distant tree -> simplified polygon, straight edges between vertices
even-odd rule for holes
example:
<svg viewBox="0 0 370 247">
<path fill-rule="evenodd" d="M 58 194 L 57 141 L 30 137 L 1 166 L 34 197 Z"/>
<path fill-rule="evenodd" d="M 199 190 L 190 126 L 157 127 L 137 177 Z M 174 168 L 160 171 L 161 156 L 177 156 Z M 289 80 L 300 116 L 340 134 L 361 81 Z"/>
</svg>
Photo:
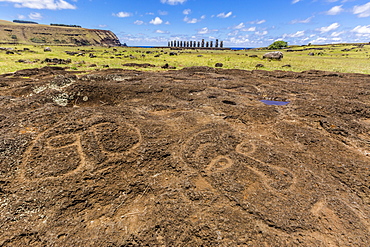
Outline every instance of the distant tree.
<svg viewBox="0 0 370 247">
<path fill-rule="evenodd" d="M 275 49 L 280 49 L 284 48 L 288 46 L 288 43 L 284 41 L 276 41 L 273 43 L 269 46 L 268 45 L 268 49 L 272 50 Z"/>
</svg>

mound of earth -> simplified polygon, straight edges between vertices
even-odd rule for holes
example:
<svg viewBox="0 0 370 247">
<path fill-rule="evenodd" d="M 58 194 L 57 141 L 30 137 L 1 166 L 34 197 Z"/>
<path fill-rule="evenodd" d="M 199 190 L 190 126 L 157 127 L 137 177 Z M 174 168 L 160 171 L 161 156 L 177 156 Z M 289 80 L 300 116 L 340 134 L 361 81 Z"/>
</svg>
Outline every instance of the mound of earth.
<svg viewBox="0 0 370 247">
<path fill-rule="evenodd" d="M 65 71 L 60 68 L 46 67 L 41 69 L 26 70 L 0 76 L 0 246 L 367 246 L 370 241 L 370 92 L 369 75 L 307 71 L 303 73 L 229 70 L 200 67 L 187 68 L 179 71 L 149 72 L 113 69 L 82 74 Z"/>
</svg>

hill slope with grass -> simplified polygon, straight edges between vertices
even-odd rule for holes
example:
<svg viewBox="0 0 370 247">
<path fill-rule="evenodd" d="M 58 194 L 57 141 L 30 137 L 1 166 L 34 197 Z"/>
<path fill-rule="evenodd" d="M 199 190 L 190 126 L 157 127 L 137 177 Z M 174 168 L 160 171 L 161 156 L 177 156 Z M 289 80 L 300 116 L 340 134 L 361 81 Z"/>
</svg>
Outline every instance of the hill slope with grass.
<svg viewBox="0 0 370 247">
<path fill-rule="evenodd" d="M 76 27 L 58 26 L 53 26 L 38 24 L 29 24 L 17 23 L 1 20 L 0 21 L 0 44 L 34 44 L 57 45 L 81 45 L 104 46 L 119 46 L 120 42 L 117 37 L 113 32 L 107 30 L 89 29 Z"/>
</svg>

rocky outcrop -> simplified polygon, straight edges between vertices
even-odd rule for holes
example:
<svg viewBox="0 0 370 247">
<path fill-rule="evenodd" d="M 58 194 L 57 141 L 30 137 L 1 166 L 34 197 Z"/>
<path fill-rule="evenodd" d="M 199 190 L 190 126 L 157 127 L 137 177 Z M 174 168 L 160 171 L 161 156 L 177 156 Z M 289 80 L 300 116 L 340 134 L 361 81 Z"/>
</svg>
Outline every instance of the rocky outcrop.
<svg viewBox="0 0 370 247">
<path fill-rule="evenodd" d="M 82 46 L 86 45 L 99 46 L 120 46 L 121 44 L 118 38 L 113 32 L 108 30 L 88 29 L 75 27 L 55 26 L 36 24 L 30 25 L 5 21 L 0 20 L 0 44 L 34 44 L 57 45 L 77 45 Z"/>
</svg>

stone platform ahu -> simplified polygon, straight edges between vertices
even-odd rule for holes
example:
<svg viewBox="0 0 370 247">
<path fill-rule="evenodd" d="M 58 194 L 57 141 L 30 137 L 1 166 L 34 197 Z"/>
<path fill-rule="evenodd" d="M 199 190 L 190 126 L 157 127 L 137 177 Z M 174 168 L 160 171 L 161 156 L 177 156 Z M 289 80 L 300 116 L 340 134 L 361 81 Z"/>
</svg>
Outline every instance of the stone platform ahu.
<svg viewBox="0 0 370 247">
<path fill-rule="evenodd" d="M 220 41 L 217 38 L 215 41 L 215 45 L 213 45 L 213 41 L 206 41 L 203 39 L 200 41 L 177 41 L 179 40 L 169 41 L 168 43 L 168 47 L 175 48 L 193 48 L 214 49 L 223 49 L 223 41 L 218 42 Z"/>
</svg>

